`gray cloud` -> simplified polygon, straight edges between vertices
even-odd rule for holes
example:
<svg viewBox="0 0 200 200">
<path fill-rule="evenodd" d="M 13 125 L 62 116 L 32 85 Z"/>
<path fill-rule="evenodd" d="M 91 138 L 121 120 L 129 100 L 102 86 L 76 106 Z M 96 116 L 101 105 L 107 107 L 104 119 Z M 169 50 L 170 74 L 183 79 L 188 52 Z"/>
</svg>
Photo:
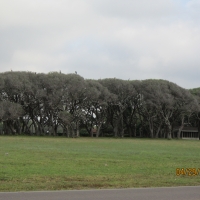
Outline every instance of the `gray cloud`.
<svg viewBox="0 0 200 200">
<path fill-rule="evenodd" d="M 32 1 L 20 0 L 16 1 L 12 0 L 1 0 L 0 5 L 0 71 L 17 70 L 34 71 L 38 72 L 61 71 L 65 73 L 70 73 L 76 71 L 85 78 L 97 78 L 115 77 L 125 79 L 135 79 L 160 78 L 172 81 L 186 88 L 199 87 L 200 83 L 198 79 L 200 60 L 198 53 L 200 50 L 200 16 L 199 12 L 200 4 L 200 0 L 143 0 L 139 1 L 133 0 L 106 0 L 76 0 L 72 1 L 66 0 L 46 0 L 42 1 L 36 0 Z"/>
<path fill-rule="evenodd" d="M 134 20 L 143 19 L 147 20 L 147 18 L 150 19 L 154 19 L 154 20 L 159 17 L 169 17 L 169 15 L 174 15 L 177 13 L 176 9 L 176 5 L 174 4 L 172 0 L 151 0 L 153 1 L 145 0 L 139 0 L 141 1 L 133 0 L 128 0 L 124 1 L 118 0 L 98 0 L 96 1 L 90 1 L 94 6 L 94 7 L 97 12 L 102 14 L 103 16 L 106 15 L 113 17 L 120 18 L 127 18 L 130 20 Z"/>
</svg>

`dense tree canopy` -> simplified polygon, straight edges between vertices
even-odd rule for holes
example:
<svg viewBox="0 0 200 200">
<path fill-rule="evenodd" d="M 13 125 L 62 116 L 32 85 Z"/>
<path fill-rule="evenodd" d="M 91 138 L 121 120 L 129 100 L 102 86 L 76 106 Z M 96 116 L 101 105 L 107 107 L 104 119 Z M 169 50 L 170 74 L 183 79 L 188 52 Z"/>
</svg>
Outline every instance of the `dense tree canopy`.
<svg viewBox="0 0 200 200">
<path fill-rule="evenodd" d="M 124 80 L 113 78 L 97 80 L 86 80 L 82 77 L 76 74 L 65 74 L 54 72 L 46 74 L 38 74 L 30 72 L 6 72 L 0 74 L 0 112 L 1 134 L 53 135 L 54 136 L 61 135 L 69 137 L 90 136 L 139 137 L 148 137 L 155 138 L 160 137 L 165 138 L 180 137 L 180 131 L 174 135 L 174 126 L 182 127 L 185 121 L 189 122 L 194 126 L 200 127 L 200 88 L 189 90 L 184 89 L 173 83 L 165 80 L 151 80 L 136 81 Z"/>
</svg>

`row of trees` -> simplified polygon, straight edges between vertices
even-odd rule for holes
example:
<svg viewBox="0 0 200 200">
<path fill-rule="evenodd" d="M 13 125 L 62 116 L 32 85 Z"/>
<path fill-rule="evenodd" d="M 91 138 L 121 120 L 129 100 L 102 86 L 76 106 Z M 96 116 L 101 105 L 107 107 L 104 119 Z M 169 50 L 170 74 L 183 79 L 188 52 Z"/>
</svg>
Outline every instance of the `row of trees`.
<svg viewBox="0 0 200 200">
<path fill-rule="evenodd" d="M 98 80 L 86 80 L 82 77 L 76 74 L 65 74 L 54 72 L 46 74 L 38 74 L 30 72 L 6 72 L 0 74 L 0 122 L 2 127 L 1 134 L 16 134 L 39 135 L 64 135 L 68 137 L 78 137 L 81 135 L 98 136 L 131 137 L 160 137 L 165 138 L 180 137 L 181 128 L 186 121 L 191 123 L 194 126 L 200 127 L 200 110 L 199 106 L 200 100 L 200 89 L 187 90 L 175 84 L 165 80 L 148 80 L 138 81 L 122 80 L 113 78 Z M 178 133 L 173 132 L 175 125 L 180 127 Z"/>
</svg>

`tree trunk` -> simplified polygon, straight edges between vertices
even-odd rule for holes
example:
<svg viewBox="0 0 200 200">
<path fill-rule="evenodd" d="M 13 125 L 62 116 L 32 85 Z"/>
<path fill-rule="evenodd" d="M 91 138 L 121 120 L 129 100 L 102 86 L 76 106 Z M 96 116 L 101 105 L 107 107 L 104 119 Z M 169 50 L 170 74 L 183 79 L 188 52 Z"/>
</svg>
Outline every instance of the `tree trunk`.
<svg viewBox="0 0 200 200">
<path fill-rule="evenodd" d="M 181 126 L 180 126 L 177 134 L 177 138 L 180 139 L 181 132 L 184 126 L 184 114 L 181 118 Z"/>
<path fill-rule="evenodd" d="M 56 136 L 57 134 L 55 130 L 55 128 L 53 124 L 52 123 L 51 130 L 51 135 Z"/>
<path fill-rule="evenodd" d="M 162 124 L 161 122 L 160 125 L 159 125 L 157 130 L 156 133 L 155 138 L 158 138 L 158 136 L 160 132 Z"/>
<path fill-rule="evenodd" d="M 136 124 L 134 124 L 134 137 L 136 137 Z"/>
<path fill-rule="evenodd" d="M 65 128 L 66 132 L 66 135 L 69 139 L 69 129 L 68 124 Z"/>
<path fill-rule="evenodd" d="M 75 125 L 75 131 L 76 129 L 75 137 L 80 137 L 79 124 L 79 122 L 76 122 Z"/>
<path fill-rule="evenodd" d="M 167 127 L 167 137 L 168 139 L 172 139 L 172 133 L 171 135 L 172 129 L 172 128 L 170 124 L 168 124 Z"/>
<path fill-rule="evenodd" d="M 164 112 L 162 111 L 161 113 L 164 119 L 165 124 L 166 128 L 166 132 L 167 136 L 168 139 L 172 139 L 172 126 L 171 125 L 170 120 L 169 120 L 172 115 L 172 112 L 168 111 L 164 116 Z"/>
<path fill-rule="evenodd" d="M 132 137 L 132 131 L 130 126 L 128 126 L 128 129 L 129 137 Z"/>
<path fill-rule="evenodd" d="M 9 120 L 7 124 L 8 124 L 8 128 L 9 128 L 13 136 L 14 135 L 16 134 L 16 131 L 13 125 L 13 121 Z"/>
<path fill-rule="evenodd" d="M 154 137 L 153 128 L 150 128 L 150 138 L 153 138 Z"/>
<path fill-rule="evenodd" d="M 116 124 L 114 127 L 114 137 L 118 137 L 118 126 Z"/>
<path fill-rule="evenodd" d="M 80 134 L 79 127 L 77 127 L 76 132 L 76 137 L 80 137 Z"/>
<path fill-rule="evenodd" d="M 99 137 L 102 124 L 103 123 L 99 123 L 97 127 L 96 137 Z"/>
<path fill-rule="evenodd" d="M 154 136 L 154 131 L 153 124 L 152 120 L 149 120 L 149 126 L 150 134 L 150 138 L 153 138 Z"/>
<path fill-rule="evenodd" d="M 121 121 L 120 125 L 121 123 L 120 130 L 120 135 L 123 139 L 124 135 L 124 123 L 123 118 L 123 114 L 122 112 L 121 117 L 120 123 Z"/>
</svg>

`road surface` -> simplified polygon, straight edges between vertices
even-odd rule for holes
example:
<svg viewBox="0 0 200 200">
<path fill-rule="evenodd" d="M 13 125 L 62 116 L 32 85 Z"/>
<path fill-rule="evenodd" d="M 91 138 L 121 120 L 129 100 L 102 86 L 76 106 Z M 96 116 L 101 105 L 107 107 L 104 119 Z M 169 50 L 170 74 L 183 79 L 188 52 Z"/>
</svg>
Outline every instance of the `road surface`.
<svg viewBox="0 0 200 200">
<path fill-rule="evenodd" d="M 152 188 L 146 188 L 124 189 L 117 189 L 95 190 L 82 190 L 62 191 L 52 191 L 30 192 L 0 192 L 0 200 L 200 200 L 200 186 L 196 186 L 194 187 L 174 187 Z"/>
</svg>

